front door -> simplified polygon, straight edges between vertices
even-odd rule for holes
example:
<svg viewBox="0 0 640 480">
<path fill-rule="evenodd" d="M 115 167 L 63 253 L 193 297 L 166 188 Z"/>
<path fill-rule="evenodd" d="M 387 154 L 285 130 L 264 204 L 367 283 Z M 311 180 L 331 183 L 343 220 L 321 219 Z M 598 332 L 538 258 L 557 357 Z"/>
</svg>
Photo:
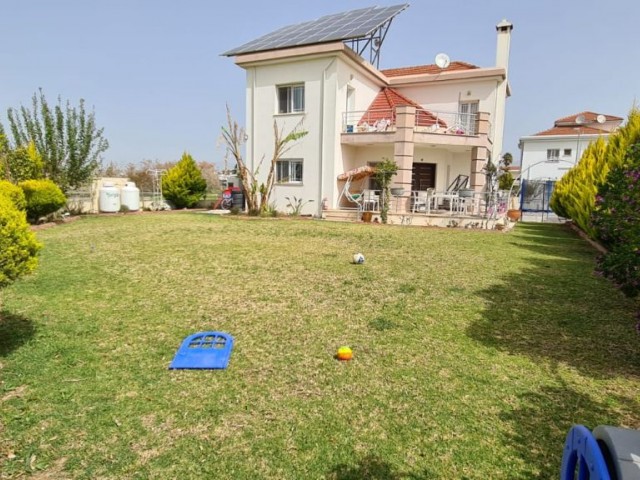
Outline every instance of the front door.
<svg viewBox="0 0 640 480">
<path fill-rule="evenodd" d="M 436 170 L 436 164 L 424 163 L 414 163 L 412 171 L 412 191 L 424 191 L 430 188 L 435 188 Z"/>
</svg>

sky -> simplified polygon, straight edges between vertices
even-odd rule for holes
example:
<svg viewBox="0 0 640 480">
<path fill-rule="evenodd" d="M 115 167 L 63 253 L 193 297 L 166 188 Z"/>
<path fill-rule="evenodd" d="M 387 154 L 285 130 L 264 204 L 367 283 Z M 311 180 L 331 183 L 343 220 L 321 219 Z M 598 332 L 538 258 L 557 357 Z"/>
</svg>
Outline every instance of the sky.
<svg viewBox="0 0 640 480">
<path fill-rule="evenodd" d="M 95 118 L 111 145 L 102 158 L 105 164 L 137 164 L 146 159 L 159 162 L 177 161 L 186 150 L 197 160 L 221 164 L 224 152 L 218 141 L 221 126 L 226 123 L 226 103 L 238 121 L 243 124 L 245 72 L 222 53 L 281 27 L 357 8 L 410 3 L 410 7 L 395 17 L 381 50 L 380 69 L 434 63 L 435 54 L 445 51 L 451 59 L 491 68 L 495 63 L 496 41 L 495 25 L 505 18 L 513 23 L 509 72 L 512 95 L 507 102 L 504 151 L 519 159 L 518 138 L 550 128 L 555 119 L 586 111 L 625 117 L 640 95 L 640 29 L 636 26 L 640 13 L 640 0 L 462 0 L 454 1 L 396 0 L 327 0 L 311 2 L 296 0 L 253 1 L 175 0 L 0 0 L 0 122 L 7 128 L 6 109 L 30 105 L 33 94 L 41 87 L 50 104 L 59 98 L 76 106 L 81 97 L 95 112 Z"/>
</svg>

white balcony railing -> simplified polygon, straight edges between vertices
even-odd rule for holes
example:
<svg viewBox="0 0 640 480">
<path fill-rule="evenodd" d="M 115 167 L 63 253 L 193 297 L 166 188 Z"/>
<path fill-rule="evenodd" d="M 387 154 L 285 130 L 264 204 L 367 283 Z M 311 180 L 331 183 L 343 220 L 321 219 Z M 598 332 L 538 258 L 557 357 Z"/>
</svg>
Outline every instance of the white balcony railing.
<svg viewBox="0 0 640 480">
<path fill-rule="evenodd" d="M 387 132 L 388 131 L 395 131 L 395 119 L 396 121 L 395 109 L 381 109 L 379 110 L 357 111 L 347 112 L 343 113 L 343 133 Z"/>
<path fill-rule="evenodd" d="M 415 114 L 415 131 L 419 132 L 432 133 L 466 135 L 477 136 L 477 114 L 417 110 Z M 396 127 L 396 115 L 395 109 L 382 109 L 378 110 L 343 112 L 343 118 L 342 133 L 386 132 L 395 131 Z"/>
</svg>

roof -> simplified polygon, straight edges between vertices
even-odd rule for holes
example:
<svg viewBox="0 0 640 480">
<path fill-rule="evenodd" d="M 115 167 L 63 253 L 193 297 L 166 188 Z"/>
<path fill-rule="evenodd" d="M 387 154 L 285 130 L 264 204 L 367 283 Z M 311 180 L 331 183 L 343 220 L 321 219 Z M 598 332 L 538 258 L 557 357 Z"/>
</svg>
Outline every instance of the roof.
<svg viewBox="0 0 640 480">
<path fill-rule="evenodd" d="M 479 67 L 465 62 L 457 61 L 452 61 L 448 67 L 443 69 L 434 64 L 398 68 L 381 70 L 384 75 L 388 77 L 394 77 L 425 74 L 438 74 L 438 73 L 455 71 L 470 70 L 479 68 Z"/>
<path fill-rule="evenodd" d="M 596 128 L 589 126 L 576 124 L 572 126 L 556 126 L 550 129 L 534 134 L 534 136 L 541 136 L 576 135 L 580 134 L 581 135 L 595 134 L 596 135 L 607 135 L 611 132 L 600 128 Z"/>
<path fill-rule="evenodd" d="M 395 107 L 408 105 L 416 108 L 416 126 L 430 126 L 437 123 L 443 127 L 447 127 L 446 123 L 442 119 L 438 119 L 435 115 L 422 107 L 393 88 L 385 87 L 378 94 L 372 102 L 359 123 L 366 123 L 373 124 L 380 120 L 391 118 L 395 118 Z"/>
<path fill-rule="evenodd" d="M 593 112 L 589 111 L 585 111 L 576 114 L 565 117 L 555 120 L 554 125 L 559 126 L 563 124 L 580 125 L 576 120 L 581 115 L 584 119 L 582 124 L 588 123 L 597 122 L 597 118 L 600 114 Z M 611 115 L 603 115 L 607 121 L 622 121 L 623 118 Z"/>
<path fill-rule="evenodd" d="M 389 24 L 396 15 L 408 8 L 409 3 L 385 7 L 370 7 L 324 16 L 318 19 L 284 27 L 225 52 L 221 55 L 231 56 L 257 52 L 324 43 L 361 39 L 372 35 L 382 27 Z M 380 36 L 376 39 L 381 43 L 384 37 Z"/>
</svg>

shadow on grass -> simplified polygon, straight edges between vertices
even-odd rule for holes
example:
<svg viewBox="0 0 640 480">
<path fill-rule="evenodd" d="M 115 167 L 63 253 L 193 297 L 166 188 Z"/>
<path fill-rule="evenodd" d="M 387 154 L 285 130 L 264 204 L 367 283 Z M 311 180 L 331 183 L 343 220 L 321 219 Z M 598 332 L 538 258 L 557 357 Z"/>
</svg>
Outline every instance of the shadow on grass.
<svg viewBox="0 0 640 480">
<path fill-rule="evenodd" d="M 0 357 L 4 357 L 28 341 L 35 334 L 35 325 L 31 320 L 23 316 L 11 313 L 3 309 L 0 313 Z"/>
<path fill-rule="evenodd" d="M 509 422 L 512 428 L 507 436 L 514 452 L 530 468 L 531 478 L 557 478 L 559 474 L 565 439 L 570 427 L 575 424 L 583 424 L 592 429 L 598 425 L 621 425 L 624 414 L 612 410 L 610 406 L 595 401 L 588 395 L 577 391 L 564 384 L 558 387 L 546 386 L 535 392 L 530 392 L 519 397 L 518 407 L 505 412 L 500 416 L 505 422 Z M 638 404 L 628 399 L 616 397 L 628 416 L 637 410 Z"/>
<path fill-rule="evenodd" d="M 326 477 L 327 480 L 361 480 L 365 479 L 370 480 L 428 480 L 438 478 L 426 472 L 416 474 L 410 473 L 395 472 L 391 466 L 376 456 L 370 455 L 362 459 L 355 466 L 341 464 L 336 466 Z"/>
<path fill-rule="evenodd" d="M 485 299 L 486 307 L 481 318 L 468 326 L 467 335 L 486 345 L 511 354 L 525 355 L 536 361 L 545 360 L 569 365 L 590 376 L 606 378 L 615 375 L 636 375 L 640 366 L 640 340 L 634 331 L 635 302 L 626 298 L 607 281 L 594 275 L 594 251 L 565 227 L 558 225 L 523 227 L 513 238 L 516 245 L 531 252 L 526 268 L 497 279 L 495 284 L 477 293 Z"/>
</svg>

